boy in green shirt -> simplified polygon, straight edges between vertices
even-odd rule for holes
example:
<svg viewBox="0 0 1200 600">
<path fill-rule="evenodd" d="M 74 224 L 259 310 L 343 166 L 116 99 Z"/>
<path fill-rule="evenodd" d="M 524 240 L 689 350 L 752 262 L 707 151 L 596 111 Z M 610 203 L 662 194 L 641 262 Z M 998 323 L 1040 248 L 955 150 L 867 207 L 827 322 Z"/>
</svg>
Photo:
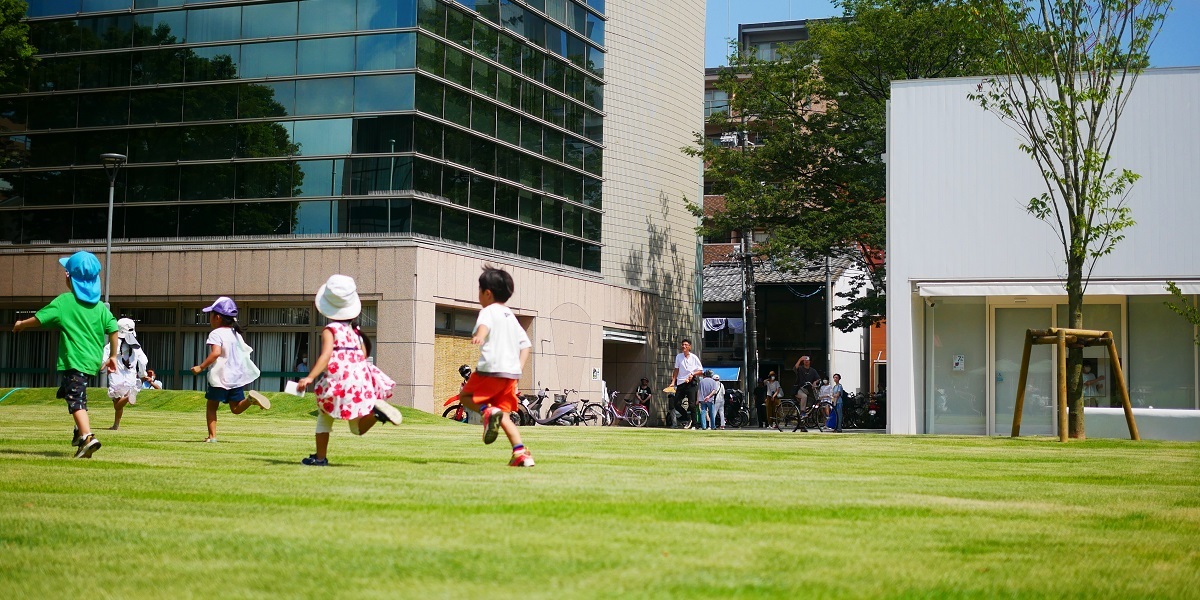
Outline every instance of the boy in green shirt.
<svg viewBox="0 0 1200 600">
<path fill-rule="evenodd" d="M 78 447 L 74 458 L 89 458 L 102 446 L 91 432 L 86 399 L 87 377 L 99 372 L 102 366 L 110 372 L 115 371 L 119 345 L 116 320 L 107 306 L 100 302 L 100 263 L 96 256 L 86 251 L 81 251 L 59 261 L 66 271 L 66 282 L 70 293 L 61 294 L 30 318 L 16 322 L 13 327 L 13 333 L 38 326 L 61 330 L 56 369 L 61 373 L 61 382 L 56 397 L 65 399 L 76 424 L 72 445 Z M 111 349 L 110 356 L 105 362 L 102 351 L 106 334 Z"/>
</svg>

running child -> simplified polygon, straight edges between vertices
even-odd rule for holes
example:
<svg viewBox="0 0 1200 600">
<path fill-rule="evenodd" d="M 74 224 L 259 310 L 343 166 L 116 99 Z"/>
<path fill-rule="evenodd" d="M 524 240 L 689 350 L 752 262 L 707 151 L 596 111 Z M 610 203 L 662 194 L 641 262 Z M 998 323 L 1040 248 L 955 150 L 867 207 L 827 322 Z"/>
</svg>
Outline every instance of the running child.
<svg viewBox="0 0 1200 600">
<path fill-rule="evenodd" d="M 317 292 L 315 303 L 318 311 L 330 321 L 322 331 L 322 348 L 308 375 L 297 382 L 297 391 L 302 393 L 316 379 L 314 390 L 318 406 L 315 438 L 316 452 L 300 462 L 306 466 L 328 466 L 327 447 L 335 418 L 346 420 L 352 434 L 362 436 L 378 422 L 399 425 L 403 414 L 385 400 L 391 398 L 395 382 L 369 360 L 373 343 L 362 333 L 357 319 L 361 311 L 361 303 L 357 294 L 355 281 L 351 277 L 333 274 Z"/>
<path fill-rule="evenodd" d="M 125 405 L 136 405 L 137 394 L 142 387 L 143 379 L 147 377 L 148 359 L 136 337 L 135 322 L 128 318 L 117 319 L 117 336 L 120 341 L 116 370 L 109 375 L 108 395 L 114 405 L 114 421 L 109 430 L 118 430 Z M 107 344 L 103 352 L 108 355 L 111 351 Z"/>
<path fill-rule="evenodd" d="M 482 307 L 470 343 L 482 346 L 480 360 L 459 395 L 461 403 L 469 409 L 481 413 L 484 426 L 483 440 L 485 444 L 492 444 L 502 428 L 512 445 L 512 456 L 508 466 L 519 467 L 533 467 L 535 463 L 529 450 L 523 445 L 518 428 L 511 420 L 509 413 L 518 410 L 517 382 L 531 352 L 531 343 L 525 331 L 505 303 L 513 295 L 514 283 L 511 275 L 504 270 L 485 265 L 479 280 L 479 302 Z"/>
<path fill-rule="evenodd" d="M 207 402 L 206 415 L 208 436 L 204 442 L 213 443 L 217 442 L 216 433 L 217 410 L 221 404 L 228 404 L 233 414 L 240 414 L 252 405 L 257 405 L 264 410 L 269 410 L 271 406 L 269 399 L 257 391 L 243 389 L 258 377 L 258 371 L 248 372 L 246 366 L 253 365 L 249 357 L 252 350 L 243 340 L 243 332 L 237 320 L 238 308 L 232 299 L 222 296 L 202 311 L 209 314 L 209 322 L 212 329 L 206 341 L 211 350 L 202 363 L 191 368 L 192 373 L 197 374 L 212 366 L 208 374 L 209 387 L 205 395 Z"/>
<path fill-rule="evenodd" d="M 30 318 L 17 321 L 12 328 L 15 333 L 31 328 L 40 327 L 61 330 L 56 367 L 62 379 L 55 397 L 64 399 L 75 422 L 72 444 L 77 448 L 74 458 L 90 458 L 102 445 L 91 431 L 86 396 L 88 377 L 97 373 L 102 367 L 112 372 L 116 369 L 118 341 L 116 320 L 107 306 L 100 302 L 101 288 L 99 277 L 101 266 L 98 258 L 85 250 L 59 260 L 66 273 L 65 278 L 69 292 L 61 294 Z M 107 361 L 101 352 L 106 335 L 111 349 Z"/>
</svg>

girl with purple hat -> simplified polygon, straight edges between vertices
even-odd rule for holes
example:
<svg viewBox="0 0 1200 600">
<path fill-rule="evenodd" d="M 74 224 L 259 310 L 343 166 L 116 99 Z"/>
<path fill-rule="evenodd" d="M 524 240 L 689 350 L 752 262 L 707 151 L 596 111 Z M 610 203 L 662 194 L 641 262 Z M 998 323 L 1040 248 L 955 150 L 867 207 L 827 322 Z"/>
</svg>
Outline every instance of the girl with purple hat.
<svg viewBox="0 0 1200 600">
<path fill-rule="evenodd" d="M 207 402 L 206 414 L 208 435 L 204 442 L 216 442 L 216 424 L 218 407 L 222 404 L 228 404 L 233 414 L 241 414 L 251 405 L 257 405 L 265 411 L 271 408 L 270 400 L 259 392 L 243 389 L 258 378 L 259 371 L 250 359 L 251 347 L 244 342 L 242 330 L 237 320 L 238 308 L 232 299 L 222 296 L 202 311 L 209 313 L 209 320 L 212 331 L 206 341 L 211 351 L 202 363 L 190 369 L 195 375 L 212 366 L 208 375 L 209 386 L 205 395 Z"/>
</svg>

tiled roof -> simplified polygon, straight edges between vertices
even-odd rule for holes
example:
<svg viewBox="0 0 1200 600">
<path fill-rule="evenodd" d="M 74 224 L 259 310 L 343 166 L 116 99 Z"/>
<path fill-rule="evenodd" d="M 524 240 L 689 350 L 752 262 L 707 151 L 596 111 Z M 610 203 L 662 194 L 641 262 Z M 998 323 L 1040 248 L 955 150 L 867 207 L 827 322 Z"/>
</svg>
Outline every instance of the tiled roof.
<svg viewBox="0 0 1200 600">
<path fill-rule="evenodd" d="M 703 302 L 741 302 L 742 280 L 740 265 L 733 262 L 714 262 L 703 267 Z M 755 280 L 757 284 L 825 284 L 825 260 L 814 261 L 794 272 L 786 272 L 776 268 L 773 262 L 768 260 L 755 264 Z M 852 261 L 845 259 L 832 259 L 830 263 L 830 273 L 832 278 L 837 281 L 847 269 L 854 267 Z"/>
</svg>

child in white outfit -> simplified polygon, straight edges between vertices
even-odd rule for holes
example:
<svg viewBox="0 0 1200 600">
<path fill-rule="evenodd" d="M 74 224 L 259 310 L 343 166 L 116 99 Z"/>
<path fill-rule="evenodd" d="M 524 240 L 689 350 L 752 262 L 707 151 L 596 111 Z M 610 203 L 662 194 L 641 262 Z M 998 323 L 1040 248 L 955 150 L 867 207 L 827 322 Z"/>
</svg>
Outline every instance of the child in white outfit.
<svg viewBox="0 0 1200 600">
<path fill-rule="evenodd" d="M 108 375 L 108 395 L 114 405 L 114 421 L 109 430 L 118 430 L 125 405 L 136 405 L 137 395 L 142 386 L 142 379 L 146 377 L 148 361 L 136 337 L 134 320 L 127 318 L 117 320 L 119 345 L 118 357 L 116 370 Z M 109 355 L 110 347 L 105 345 L 104 355 Z"/>
</svg>

